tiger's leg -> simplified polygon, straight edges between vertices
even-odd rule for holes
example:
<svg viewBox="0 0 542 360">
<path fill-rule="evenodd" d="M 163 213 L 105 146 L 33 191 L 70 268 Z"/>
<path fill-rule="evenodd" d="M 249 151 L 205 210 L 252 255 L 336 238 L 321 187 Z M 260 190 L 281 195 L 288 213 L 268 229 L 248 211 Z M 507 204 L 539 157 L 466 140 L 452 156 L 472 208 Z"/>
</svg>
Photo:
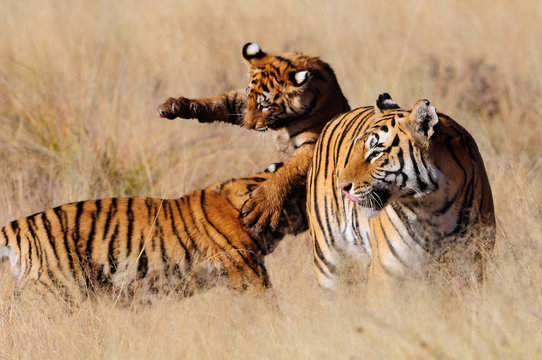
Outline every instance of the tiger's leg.
<svg viewBox="0 0 542 360">
<path fill-rule="evenodd" d="M 332 264 L 331 259 L 326 259 L 326 262 L 324 263 L 315 257 L 313 263 L 317 281 L 319 286 L 324 289 L 332 291 L 336 291 L 338 287 L 338 277 L 336 264 Z"/>
<path fill-rule="evenodd" d="M 158 115 L 163 118 L 174 119 L 178 117 L 188 119 L 193 118 L 197 119 L 200 123 L 213 122 L 224 122 L 238 125 L 242 125 L 246 109 L 246 97 L 244 91 L 239 89 L 224 94 L 206 98 L 198 99 L 191 99 L 183 97 L 175 98 L 169 98 L 157 108 Z"/>
<path fill-rule="evenodd" d="M 342 203 L 336 203 L 327 191 L 319 197 L 314 191 L 315 184 L 309 182 L 307 201 L 307 208 L 310 234 L 313 242 L 313 250 L 314 268 L 318 283 L 322 288 L 334 291 L 337 290 L 339 282 L 356 283 L 364 283 L 368 276 L 368 270 L 372 262 L 372 252 L 369 237 L 369 225 L 367 219 L 359 217 L 349 221 L 342 221 L 343 217 L 336 217 L 335 214 L 350 213 L 350 209 L 345 209 Z"/>
<path fill-rule="evenodd" d="M 495 245 L 495 241 L 496 233 L 495 227 L 491 226 L 481 227 L 481 228 L 475 236 L 475 242 L 477 238 L 479 240 L 476 242 L 477 246 L 474 257 L 474 261 L 478 264 L 477 272 L 476 276 L 478 281 L 481 286 L 489 281 L 489 279 L 487 270 L 489 265 L 493 262 L 493 250 Z"/>
<path fill-rule="evenodd" d="M 16 297 L 28 302 L 43 301 L 49 305 L 53 305 L 59 302 L 63 303 L 71 309 L 73 309 L 77 307 L 78 302 L 69 290 L 61 284 L 56 283 L 46 276 L 42 276 L 38 279 L 29 279 L 19 284 L 16 291 Z"/>
<path fill-rule="evenodd" d="M 387 304 L 387 300 L 393 298 L 394 290 L 397 285 L 403 280 L 408 278 L 409 274 L 401 271 L 406 270 L 394 267 L 389 259 L 396 259 L 395 255 L 391 252 L 391 248 L 388 244 L 389 239 L 383 234 L 379 232 L 381 228 L 375 218 L 371 220 L 371 232 L 370 241 L 372 252 L 372 260 L 369 266 L 368 278 L 367 301 L 369 307 L 375 310 L 379 311 L 383 310 L 385 305 Z"/>
<path fill-rule="evenodd" d="M 333 291 L 337 290 L 339 280 L 338 277 L 338 272 L 340 255 L 334 248 L 330 246 L 328 240 L 323 232 L 314 230 L 312 226 L 310 228 L 311 237 L 313 241 L 313 263 L 317 281 L 320 287 L 327 290 Z"/>
<path fill-rule="evenodd" d="M 267 272 L 263 264 L 255 260 L 253 255 L 249 254 L 248 256 L 245 256 L 246 262 L 241 263 L 238 258 L 236 259 L 225 255 L 221 256 L 222 263 L 225 271 L 228 275 L 230 285 L 235 289 L 240 290 L 253 289 L 258 291 L 268 289 L 271 285 Z"/>
<path fill-rule="evenodd" d="M 307 174 L 311 161 L 314 150 L 314 146 L 307 146 L 301 149 L 285 164 L 255 190 L 251 194 L 250 198 L 244 204 L 241 211 L 241 216 L 245 225 L 249 227 L 254 231 L 258 233 L 262 231 L 265 227 L 270 226 L 272 230 L 276 230 L 287 197 L 295 191 L 304 193 Z"/>
</svg>

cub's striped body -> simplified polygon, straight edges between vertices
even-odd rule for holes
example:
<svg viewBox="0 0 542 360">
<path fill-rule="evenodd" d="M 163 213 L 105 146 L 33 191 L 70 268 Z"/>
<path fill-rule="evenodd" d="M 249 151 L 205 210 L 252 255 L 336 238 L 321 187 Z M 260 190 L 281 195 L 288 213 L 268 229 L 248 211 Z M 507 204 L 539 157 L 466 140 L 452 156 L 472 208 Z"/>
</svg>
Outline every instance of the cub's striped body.
<svg viewBox="0 0 542 360">
<path fill-rule="evenodd" d="M 254 188 L 271 176 L 270 171 L 211 186 L 203 190 L 192 192 L 178 199 L 130 198 L 118 198 L 84 201 L 61 206 L 12 222 L 0 230 L 0 257 L 7 257 L 22 289 L 29 285 L 38 285 L 57 295 L 64 295 L 76 299 L 82 299 L 101 290 L 112 291 L 117 294 L 130 294 L 132 290 L 140 288 L 154 292 L 168 293 L 172 291 L 187 294 L 224 274 L 231 286 L 240 289 L 250 286 L 263 288 L 271 286 L 262 257 L 272 251 L 286 233 L 297 233 L 306 229 L 305 204 L 304 197 L 292 198 L 287 203 L 277 231 L 255 234 L 245 227 L 240 220 L 240 209 Z"/>
<path fill-rule="evenodd" d="M 308 215 L 310 232 L 313 240 L 315 270 L 320 284 L 326 288 L 335 288 L 337 281 L 337 274 L 346 254 L 351 254 L 370 276 L 403 275 L 424 273 L 428 265 L 441 264 L 448 259 L 462 259 L 474 264 L 481 274 L 484 256 L 493 248 L 495 233 L 495 221 L 492 195 L 482 159 L 475 142 L 468 132 L 448 116 L 436 113 L 427 100 L 418 101 L 413 110 L 402 110 L 386 93 L 379 97 L 376 107 L 363 107 L 337 117 L 326 126 L 318 142 L 308 178 Z"/>
<path fill-rule="evenodd" d="M 250 81 L 247 89 L 241 89 L 204 99 L 170 98 L 158 108 L 158 114 L 162 117 L 173 119 L 177 117 L 186 118 L 196 118 L 201 122 L 221 121 L 260 131 L 268 131 L 274 139 L 278 152 L 286 164 L 272 176 L 254 192 L 243 208 L 244 223 L 258 232 L 270 225 L 273 229 L 277 224 L 282 207 L 287 197 L 305 188 L 306 177 L 316 142 L 325 124 L 335 116 L 350 109 L 347 100 L 343 95 L 334 73 L 330 66 L 318 58 L 298 53 L 289 53 L 276 56 L 264 53 L 257 43 L 247 43 L 243 49 L 243 56 L 249 68 Z"/>
</svg>

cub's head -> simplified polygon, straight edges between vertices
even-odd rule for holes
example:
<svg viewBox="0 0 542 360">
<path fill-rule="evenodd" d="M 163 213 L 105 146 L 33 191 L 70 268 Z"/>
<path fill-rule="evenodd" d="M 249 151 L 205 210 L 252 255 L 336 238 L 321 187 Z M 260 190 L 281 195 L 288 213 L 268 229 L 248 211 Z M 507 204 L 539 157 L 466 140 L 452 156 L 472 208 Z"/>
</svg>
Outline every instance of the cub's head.
<svg viewBox="0 0 542 360">
<path fill-rule="evenodd" d="M 376 216 L 379 211 L 391 202 L 414 197 L 422 197 L 438 189 L 437 179 L 440 173 L 434 166 L 429 155 L 431 146 L 431 138 L 439 119 L 435 109 L 427 100 L 419 100 L 414 106 L 412 110 L 401 109 L 388 94 L 381 94 L 377 100 L 374 118 L 363 133 L 359 134 L 355 139 L 351 155 L 347 162 L 345 167 L 338 175 L 338 186 L 345 197 L 361 206 L 364 216 L 369 217 Z"/>
<path fill-rule="evenodd" d="M 329 99 L 328 93 L 335 93 L 343 98 L 343 102 L 348 106 L 346 100 L 343 96 L 332 69 L 320 59 L 298 53 L 291 53 L 278 56 L 266 54 L 257 43 L 246 43 L 243 48 L 243 56 L 249 68 L 250 82 L 247 88 L 247 106 L 244 124 L 246 128 L 262 131 L 281 128 L 287 126 L 295 120 L 311 116 L 321 109 L 326 107 L 325 101 Z M 340 109 L 336 114 L 349 109 Z"/>
</svg>

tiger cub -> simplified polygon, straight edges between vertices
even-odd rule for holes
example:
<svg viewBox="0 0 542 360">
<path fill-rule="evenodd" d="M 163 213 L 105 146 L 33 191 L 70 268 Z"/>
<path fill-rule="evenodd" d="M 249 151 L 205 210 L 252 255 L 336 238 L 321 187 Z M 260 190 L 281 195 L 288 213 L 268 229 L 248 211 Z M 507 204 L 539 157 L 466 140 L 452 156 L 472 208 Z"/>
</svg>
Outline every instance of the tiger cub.
<svg viewBox="0 0 542 360">
<path fill-rule="evenodd" d="M 332 68 L 319 58 L 298 53 L 290 53 L 279 55 L 271 55 L 264 52 L 257 43 L 248 43 L 243 46 L 242 54 L 248 66 L 250 81 L 246 90 L 241 89 L 228 92 L 224 94 L 202 99 L 170 98 L 157 108 L 159 116 L 170 119 L 179 118 L 196 118 L 200 122 L 212 122 L 217 121 L 229 123 L 260 131 L 270 132 L 285 165 L 254 191 L 242 209 L 244 223 L 257 232 L 270 225 L 272 229 L 276 228 L 284 202 L 289 196 L 304 190 L 307 172 L 310 164 L 315 144 L 325 124 L 336 115 L 348 111 L 349 105 L 340 88 Z"/>
<path fill-rule="evenodd" d="M 20 289 L 35 285 L 56 296 L 65 296 L 74 300 L 81 300 L 100 291 L 128 296 L 134 289 L 162 293 L 175 292 L 188 295 L 222 275 L 232 288 L 244 289 L 250 286 L 260 290 L 269 287 L 270 283 L 264 263 L 264 255 L 272 252 L 284 234 L 294 234 L 307 230 L 304 193 L 289 198 L 284 207 L 276 231 L 268 231 L 257 234 L 244 226 L 240 219 L 240 208 L 255 188 L 268 179 L 279 166 L 274 164 L 268 171 L 210 186 L 203 190 L 192 192 L 178 199 L 132 198 L 115 198 L 85 201 L 64 205 L 14 221 L 0 230 L 0 258 L 7 257 Z"/>
<path fill-rule="evenodd" d="M 354 254 L 354 258 L 368 270 L 368 276 L 380 277 L 392 274 L 400 277 L 407 274 L 426 273 L 429 265 L 444 264 L 452 258 L 472 265 L 476 274 L 482 278 L 484 259 L 493 249 L 495 238 L 495 216 L 491 189 L 482 158 L 474 140 L 465 129 L 449 117 L 436 111 L 427 100 L 419 100 L 410 111 L 400 108 L 388 94 L 381 94 L 374 107 L 363 107 L 337 117 L 326 126 L 318 142 L 308 178 L 307 200 L 309 227 L 313 243 L 315 271 L 320 284 L 326 288 L 336 288 L 338 270 L 346 254 Z"/>
</svg>

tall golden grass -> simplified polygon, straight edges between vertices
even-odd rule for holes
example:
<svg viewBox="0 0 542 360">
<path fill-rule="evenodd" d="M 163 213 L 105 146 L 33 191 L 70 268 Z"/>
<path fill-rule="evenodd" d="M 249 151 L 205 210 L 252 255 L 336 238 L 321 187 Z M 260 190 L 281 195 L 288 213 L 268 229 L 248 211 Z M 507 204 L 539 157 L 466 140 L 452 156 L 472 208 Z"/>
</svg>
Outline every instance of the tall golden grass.
<svg viewBox="0 0 542 360">
<path fill-rule="evenodd" d="M 208 184 L 260 170 L 278 158 L 266 136 L 225 125 L 201 125 L 194 121 L 168 121 L 155 117 L 155 107 L 169 96 L 202 97 L 247 85 L 240 47 L 247 41 L 257 41 L 268 52 L 300 51 L 321 57 L 332 65 L 352 107 L 372 104 L 380 92 L 388 91 L 399 104 L 409 108 L 418 98 L 428 98 L 438 109 L 462 123 L 477 140 L 492 184 L 498 222 L 497 244 L 485 287 L 464 286 L 446 278 L 436 284 L 414 281 L 397 284 L 391 297 L 371 299 L 363 284 L 347 287 L 334 296 L 319 289 L 313 276 L 309 234 L 288 238 L 266 259 L 274 289 L 266 296 L 241 295 L 221 287 L 182 301 L 165 297 L 150 306 L 118 306 L 111 298 L 84 304 L 76 311 L 68 314 L 62 306 L 12 298 L 14 284 L 5 263 L 0 272 L 0 359 L 68 358 L 271 358 L 452 358 L 542 358 L 542 180 L 542 4 L 539 0 L 422 1 L 299 1 L 271 0 L 264 2 L 189 0 L 128 1 L 4 0 L 0 4 L 0 224 L 70 201 L 104 197 L 137 195 L 175 197 Z"/>
</svg>

